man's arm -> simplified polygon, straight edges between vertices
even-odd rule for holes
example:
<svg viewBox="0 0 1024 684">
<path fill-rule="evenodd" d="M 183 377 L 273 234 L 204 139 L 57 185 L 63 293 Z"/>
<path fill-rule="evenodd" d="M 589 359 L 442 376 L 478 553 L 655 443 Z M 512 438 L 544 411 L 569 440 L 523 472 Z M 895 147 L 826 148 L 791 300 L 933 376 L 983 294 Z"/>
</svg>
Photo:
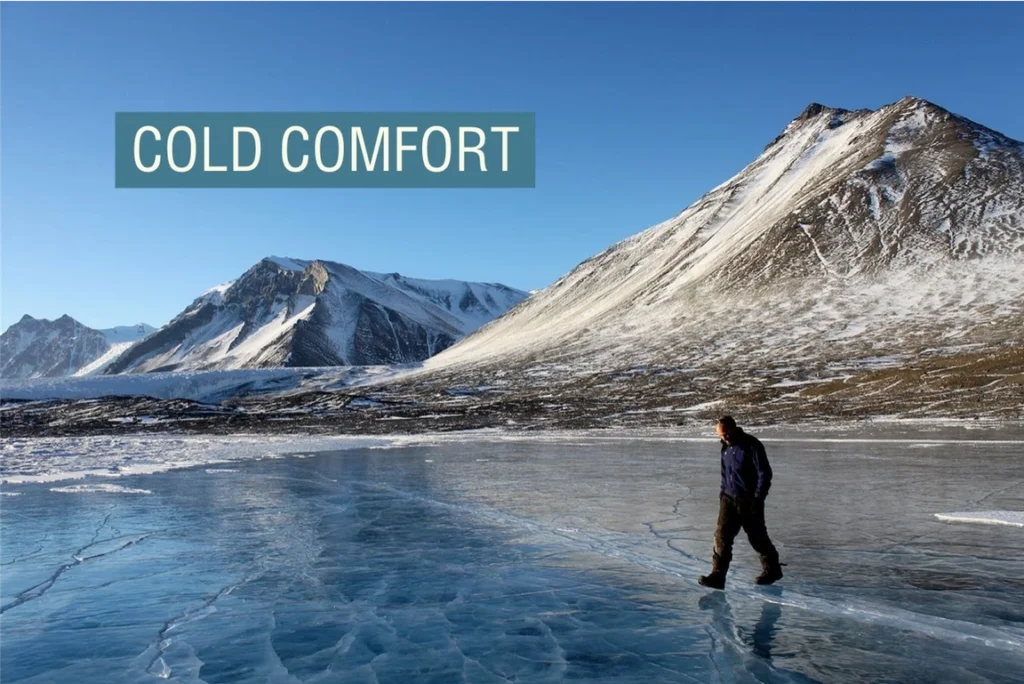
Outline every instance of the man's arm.
<svg viewBox="0 0 1024 684">
<path fill-rule="evenodd" d="M 754 463 L 757 474 L 757 483 L 754 495 L 756 499 L 763 499 L 767 496 L 771 486 L 772 478 L 773 473 L 764 448 L 762 444 L 757 440 L 753 440 L 752 446 L 753 446 Z"/>
</svg>

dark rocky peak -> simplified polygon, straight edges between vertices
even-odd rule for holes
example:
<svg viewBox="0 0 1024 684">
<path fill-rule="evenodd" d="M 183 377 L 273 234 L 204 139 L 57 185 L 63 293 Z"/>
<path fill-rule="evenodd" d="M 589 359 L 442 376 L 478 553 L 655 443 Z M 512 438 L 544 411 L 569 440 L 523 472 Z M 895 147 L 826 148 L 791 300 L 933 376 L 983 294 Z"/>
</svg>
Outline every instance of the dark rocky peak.
<svg viewBox="0 0 1024 684">
<path fill-rule="evenodd" d="M 838 108 L 829 107 L 813 101 L 795 118 L 791 120 L 784 130 L 764 147 L 765 152 L 782 140 L 790 133 L 811 122 L 815 121 L 822 117 L 829 117 L 830 121 L 829 126 L 834 129 L 846 121 L 851 115 L 860 113 Z"/>
<path fill-rule="evenodd" d="M 800 122 L 816 118 L 824 113 L 832 114 L 839 113 L 846 110 L 842 110 L 828 107 L 819 103 L 811 102 L 794 120 L 794 122 Z"/>
</svg>

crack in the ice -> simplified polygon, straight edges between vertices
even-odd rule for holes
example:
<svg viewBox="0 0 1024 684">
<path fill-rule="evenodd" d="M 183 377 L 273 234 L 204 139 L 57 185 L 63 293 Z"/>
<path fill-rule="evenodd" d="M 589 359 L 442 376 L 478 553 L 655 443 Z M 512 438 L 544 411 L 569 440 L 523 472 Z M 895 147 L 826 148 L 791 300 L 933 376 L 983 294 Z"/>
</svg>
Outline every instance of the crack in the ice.
<svg viewBox="0 0 1024 684">
<path fill-rule="evenodd" d="M 672 514 L 679 517 L 682 517 L 682 515 L 679 511 L 679 507 L 683 501 L 692 491 L 692 487 L 685 487 L 686 493 L 678 498 L 674 504 L 672 508 Z"/>
<path fill-rule="evenodd" d="M 705 630 L 708 634 L 710 642 L 708 656 L 708 658 L 716 674 L 718 682 L 725 682 L 724 676 L 718 664 L 715 654 L 717 647 L 717 641 L 714 628 L 710 625 L 706 625 Z"/>
<path fill-rule="evenodd" d="M 1019 480 L 996 490 L 990 492 L 983 497 L 977 500 L 966 502 L 970 505 L 975 506 L 980 505 L 989 499 L 1008 490 L 1014 489 L 1018 489 L 1024 484 L 1024 480 Z"/>
<path fill-rule="evenodd" d="M 10 560 L 4 563 L 0 564 L 0 567 L 4 567 L 12 565 L 22 560 L 26 560 L 35 556 L 44 548 L 41 544 L 32 551 L 28 553 L 17 556 Z"/>
<path fill-rule="evenodd" d="M 107 556 L 135 545 L 156 532 L 152 532 L 137 536 L 130 541 L 116 548 L 106 552 L 89 556 L 82 555 L 87 549 L 96 544 L 116 540 L 116 538 L 93 541 L 82 547 L 72 555 L 73 562 L 63 564 L 47 579 L 21 592 L 10 602 L 0 607 L 0 614 L 25 603 L 43 596 L 66 571 L 86 561 Z"/>
<path fill-rule="evenodd" d="M 624 654 L 632 656 L 650 666 L 666 671 L 690 681 L 699 682 L 703 681 L 691 675 L 679 670 L 674 669 L 657 662 L 653 659 L 659 656 L 669 656 L 678 654 L 681 652 L 669 652 L 651 653 L 643 654 L 612 641 L 605 636 L 600 636 L 600 641 L 606 646 L 614 651 L 618 651 Z M 621 654 L 616 653 L 616 658 Z"/>
<path fill-rule="evenodd" d="M 49 578 L 21 592 L 10 602 L 0 607 L 0 614 L 25 603 L 43 596 L 64 572 L 78 564 L 90 559 L 102 557 L 129 547 L 141 541 L 152 533 L 144 535 L 128 543 L 110 551 L 86 557 L 82 556 L 86 550 L 97 544 L 118 539 L 118 536 L 98 541 L 100 533 L 109 521 L 117 504 L 110 506 L 106 515 L 97 527 L 90 542 L 80 548 L 71 555 L 74 562 L 61 564 Z"/>
<path fill-rule="evenodd" d="M 256 577 L 251 577 L 230 585 L 223 587 L 196 608 L 191 610 L 186 609 L 183 613 L 165 622 L 163 626 L 158 633 L 154 645 L 157 651 L 144 670 L 148 674 L 166 679 L 170 677 L 171 669 L 163 659 L 164 654 L 170 643 L 167 634 L 177 627 L 191 621 L 193 617 L 212 607 L 215 602 L 223 596 L 231 594 L 237 587 L 252 581 Z M 164 665 L 159 673 L 151 671 L 158 661 Z"/>
<path fill-rule="evenodd" d="M 116 504 L 110 506 L 109 511 L 105 516 L 96 529 L 92 538 L 91 542 L 87 546 L 95 544 L 100 533 L 107 524 L 113 514 L 113 510 L 116 508 Z"/>
<path fill-rule="evenodd" d="M 466 671 L 467 664 L 471 662 L 475 664 L 484 671 L 506 682 L 511 682 L 512 680 L 497 672 L 487 667 L 477 659 L 471 657 L 464 651 L 459 642 L 455 632 L 456 626 L 452 623 L 445 610 L 445 608 L 457 602 L 463 603 L 461 591 L 457 591 L 456 596 L 445 604 L 439 611 L 440 616 L 448 625 L 450 629 L 446 633 L 447 638 L 455 650 L 459 653 L 463 660 L 461 674 L 463 682 L 469 683 Z"/>
</svg>

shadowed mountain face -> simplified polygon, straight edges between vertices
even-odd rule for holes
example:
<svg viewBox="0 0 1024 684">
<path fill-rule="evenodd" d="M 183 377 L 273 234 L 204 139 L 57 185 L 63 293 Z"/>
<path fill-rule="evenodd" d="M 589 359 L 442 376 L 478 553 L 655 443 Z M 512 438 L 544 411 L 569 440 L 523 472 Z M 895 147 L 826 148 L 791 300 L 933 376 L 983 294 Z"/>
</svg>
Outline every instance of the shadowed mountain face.
<svg viewBox="0 0 1024 684">
<path fill-rule="evenodd" d="M 774 397 L 765 387 L 789 387 L 788 394 L 801 394 L 801 382 L 840 379 L 903 365 L 905 361 L 1007 353 L 1019 344 L 1024 312 L 1024 145 L 920 99 L 907 98 L 875 111 L 847 111 L 814 104 L 789 124 L 755 161 L 674 218 L 623 241 L 587 261 L 505 317 L 428 361 L 416 382 L 501 382 L 511 385 L 587 384 L 587 394 L 604 392 L 590 379 L 633 368 L 632 393 L 691 394 L 695 400 L 727 400 L 729 396 Z M 1021 389 L 1019 377 L 1014 373 L 984 389 L 1003 396 Z M 973 383 L 953 391 L 974 392 Z"/>
<path fill-rule="evenodd" d="M 25 316 L 0 336 L 0 377 L 7 379 L 20 379 L 80 375 L 98 371 L 105 361 L 110 360 L 133 343 L 153 331 L 153 327 L 143 324 L 100 330 L 89 328 L 66 314 L 53 321 Z"/>
<path fill-rule="evenodd" d="M 53 321 L 36 319 L 26 314 L 20 321 L 9 328 L 0 338 L 0 374 L 5 378 L 55 377 L 68 375 L 102 355 L 110 345 L 102 333 L 87 327 L 66 315 Z"/>
<path fill-rule="evenodd" d="M 524 293 L 496 284 L 417 280 L 394 274 L 368 273 L 334 262 L 265 258 L 236 280 L 209 290 L 161 330 L 126 353 L 107 369 L 107 373 L 312 366 L 400 364 L 422 361 L 510 309 L 528 296 Z"/>
</svg>

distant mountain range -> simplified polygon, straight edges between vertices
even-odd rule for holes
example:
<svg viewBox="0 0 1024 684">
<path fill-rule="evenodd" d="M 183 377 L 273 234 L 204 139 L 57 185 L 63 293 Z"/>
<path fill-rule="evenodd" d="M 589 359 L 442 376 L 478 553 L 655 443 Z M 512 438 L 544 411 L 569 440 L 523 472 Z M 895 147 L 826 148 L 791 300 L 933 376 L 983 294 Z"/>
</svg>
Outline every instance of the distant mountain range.
<svg viewBox="0 0 1024 684">
<path fill-rule="evenodd" d="M 143 323 L 100 330 L 87 327 L 66 314 L 55 320 L 37 319 L 26 315 L 0 336 L 0 377 L 5 379 L 99 374 L 122 352 L 154 331 L 153 327 Z"/>
<path fill-rule="evenodd" d="M 237 279 L 211 289 L 156 333 L 123 354 L 107 369 L 106 373 L 313 366 L 379 365 L 418 362 L 443 350 L 524 300 L 528 294 L 502 285 L 445 280 L 420 280 L 393 274 L 368 273 L 340 263 L 270 257 L 262 260 Z"/>
<path fill-rule="evenodd" d="M 498 284 L 408 278 L 401 275 L 364 272 L 340 263 L 272 257 L 261 260 L 237 279 L 206 291 L 169 323 L 157 330 L 147 325 L 98 332 L 66 316 L 52 322 L 25 317 L 0 336 L 0 376 L 10 379 L 70 375 L 314 366 L 381 365 L 419 362 L 446 348 L 526 299 L 529 294 Z"/>
<path fill-rule="evenodd" d="M 393 364 L 425 358 L 422 367 L 372 376 L 359 388 L 297 378 L 280 397 L 271 386 L 249 395 L 246 382 L 217 416 L 173 404 L 112 402 L 106 414 L 91 403 L 4 413 L 20 434 L 84 434 L 111 430 L 108 418 L 137 410 L 200 430 L 230 416 L 232 429 L 349 431 L 354 432 L 448 430 L 485 427 L 558 428 L 673 426 L 730 412 L 749 424 L 869 417 L 1024 419 L 1024 144 L 921 99 L 908 97 L 874 111 L 808 105 L 753 162 L 679 214 L 589 258 L 549 287 L 530 295 L 495 285 L 421 281 L 362 272 L 337 264 L 266 258 L 238 280 L 205 293 L 171 323 L 130 348 L 106 372 L 335 364 Z M 223 378 L 210 379 L 222 397 Z"/>
</svg>

